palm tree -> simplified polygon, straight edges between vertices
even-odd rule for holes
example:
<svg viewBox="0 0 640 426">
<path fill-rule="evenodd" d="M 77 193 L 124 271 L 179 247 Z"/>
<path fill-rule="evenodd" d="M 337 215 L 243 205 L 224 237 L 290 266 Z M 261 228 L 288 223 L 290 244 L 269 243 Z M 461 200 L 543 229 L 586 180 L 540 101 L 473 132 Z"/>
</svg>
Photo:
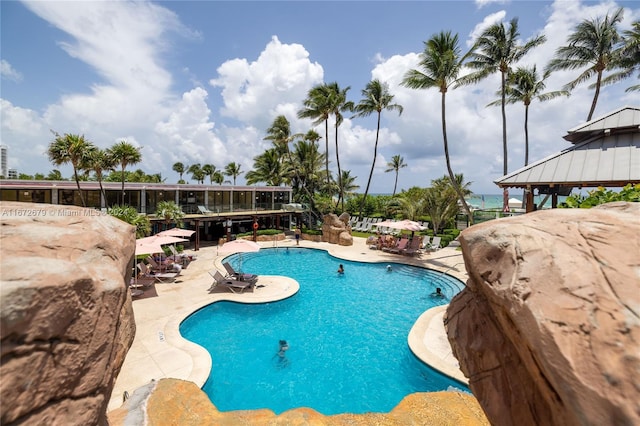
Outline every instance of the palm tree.
<svg viewBox="0 0 640 426">
<path fill-rule="evenodd" d="M 109 208 L 107 197 L 102 184 L 103 178 L 103 173 L 113 170 L 116 164 L 113 158 L 108 154 L 106 150 L 96 149 L 91 152 L 87 163 L 87 167 L 94 172 L 100 188 L 101 193 L 107 208 Z"/>
<path fill-rule="evenodd" d="M 366 117 L 375 112 L 377 113 L 377 121 L 376 138 L 374 146 L 373 160 L 364 195 L 362 199 L 359 211 L 359 216 L 362 217 L 362 213 L 368 193 L 374 170 L 377 155 L 377 151 L 381 118 L 381 113 L 383 110 L 396 111 L 401 115 L 403 111 L 403 107 L 398 104 L 392 104 L 394 96 L 389 91 L 388 84 L 381 82 L 377 79 L 370 81 L 362 92 L 363 99 L 356 105 L 354 109 L 356 113 L 355 117 Z"/>
<path fill-rule="evenodd" d="M 353 102 L 347 100 L 347 93 L 350 88 L 341 89 L 336 81 L 328 85 L 330 90 L 329 99 L 330 110 L 335 118 L 335 147 L 337 171 L 339 194 L 338 203 L 336 203 L 336 208 L 340 201 L 344 202 L 343 186 L 341 181 L 342 177 L 339 155 L 338 130 L 344 119 L 342 112 L 349 111 L 353 111 L 354 107 Z"/>
<path fill-rule="evenodd" d="M 518 67 L 514 72 L 509 75 L 506 91 L 506 103 L 511 104 L 522 102 L 525 107 L 524 127 L 525 137 L 525 159 L 524 166 L 528 166 L 529 148 L 528 123 L 529 108 L 531 101 L 535 99 L 541 102 L 547 101 L 562 96 L 569 96 L 569 92 L 565 90 L 540 93 L 546 88 L 545 81 L 550 75 L 550 71 L 545 71 L 541 80 L 538 80 L 538 73 L 534 64 L 532 67 Z M 502 100 L 499 99 L 489 104 L 489 106 L 496 106 L 501 104 Z"/>
<path fill-rule="evenodd" d="M 470 60 L 466 65 L 471 68 L 479 70 L 461 79 L 461 83 L 466 84 L 477 82 L 496 72 L 501 72 L 501 100 L 503 143 L 503 175 L 508 174 L 507 134 L 506 113 L 506 80 L 512 66 L 527 54 L 530 50 L 546 41 L 545 35 L 535 37 L 523 45 L 517 45 L 519 35 L 518 28 L 518 18 L 513 18 L 509 24 L 509 28 L 505 28 L 504 23 L 496 23 L 490 26 L 482 32 L 470 54 Z"/>
<path fill-rule="evenodd" d="M 617 49 L 622 40 L 616 26 L 623 19 L 623 9 L 619 8 L 611 17 L 608 13 L 604 19 L 597 18 L 590 20 L 584 20 L 576 26 L 574 31 L 567 39 L 568 45 L 559 47 L 556 51 L 554 57 L 547 66 L 549 71 L 568 70 L 575 70 L 587 67 L 576 79 L 565 85 L 565 89 L 570 91 L 580 84 L 596 76 L 596 82 L 589 88 L 596 88 L 587 120 L 591 120 L 595 110 L 599 95 L 604 72 L 619 68 L 622 64 L 617 53 Z"/>
<path fill-rule="evenodd" d="M 224 175 L 228 176 L 233 177 L 233 185 L 236 185 L 236 177 L 243 173 L 240 171 L 241 167 L 242 166 L 234 162 L 230 162 L 232 163 L 227 164 L 225 168 Z"/>
<path fill-rule="evenodd" d="M 61 173 L 58 169 L 54 169 L 49 172 L 50 173 L 46 176 L 45 180 L 49 180 L 60 181 L 65 180 Z"/>
<path fill-rule="evenodd" d="M 396 192 L 399 170 L 408 166 L 404 162 L 404 158 L 399 155 L 394 155 L 391 161 L 387 163 L 387 168 L 385 172 L 395 171 L 395 177 L 394 188 L 392 196 L 395 196 Z"/>
<path fill-rule="evenodd" d="M 184 183 L 183 178 L 183 174 L 186 170 L 185 165 L 181 162 L 177 162 L 173 164 L 172 169 L 174 171 L 178 173 L 179 173 L 179 179 L 178 183 Z"/>
<path fill-rule="evenodd" d="M 449 176 L 444 176 L 443 178 L 432 180 L 432 186 L 425 191 L 424 206 L 425 211 L 429 215 L 435 235 L 437 235 L 441 227 L 445 226 L 448 221 L 454 219 L 459 210 L 455 185 L 451 185 L 451 180 Z M 462 175 L 456 175 L 456 182 L 458 177 Z"/>
<path fill-rule="evenodd" d="M 222 172 L 217 170 L 217 172 L 216 170 L 212 176 L 212 178 L 213 182 L 218 183 L 216 184 L 222 185 L 224 181 L 224 176 Z"/>
<path fill-rule="evenodd" d="M 318 193 L 320 187 L 324 181 L 324 172 L 321 168 L 327 154 L 319 152 L 318 145 L 313 140 L 305 138 L 294 143 L 291 155 L 292 159 L 288 168 L 296 168 L 297 173 L 289 173 L 292 178 L 291 185 L 293 189 L 293 196 L 295 201 L 300 202 L 305 202 L 311 205 L 313 209 L 318 208 L 314 198 L 314 194 Z"/>
<path fill-rule="evenodd" d="M 254 185 L 259 182 L 263 182 L 268 185 L 273 186 L 279 186 L 287 180 L 285 172 L 285 164 L 281 161 L 282 157 L 275 148 L 270 148 L 263 153 L 255 157 L 254 158 L 254 162 L 253 169 L 245 174 L 245 177 L 247 185 Z"/>
<path fill-rule="evenodd" d="M 343 194 L 342 202 L 341 206 L 341 210 L 344 211 L 344 197 L 346 196 L 353 195 L 356 190 L 359 189 L 359 185 L 355 184 L 356 177 L 350 175 L 351 171 L 349 170 L 343 170 L 342 173 L 341 178 L 339 181 L 342 186 L 340 189 L 340 193 Z"/>
<path fill-rule="evenodd" d="M 85 199 L 80 187 L 78 172 L 85 166 L 91 152 L 97 148 L 89 141 L 85 139 L 84 135 L 68 134 L 60 135 L 54 131 L 55 140 L 49 144 L 47 153 L 50 161 L 55 165 L 71 164 L 73 169 L 74 176 L 83 208 L 86 207 Z"/>
<path fill-rule="evenodd" d="M 462 190 L 456 183 L 455 175 L 451 167 L 446 127 L 446 94 L 450 86 L 458 83 L 458 76 L 465 61 L 470 52 L 462 57 L 459 45 L 458 35 L 453 35 L 449 32 L 440 32 L 425 42 L 425 49 L 420 55 L 421 59 L 419 64 L 423 71 L 413 69 L 406 73 L 402 85 L 415 89 L 437 88 L 441 94 L 441 115 L 444 150 L 447 169 L 451 182 L 466 213 L 473 224 L 473 217 L 464 197 Z"/>
<path fill-rule="evenodd" d="M 640 21 L 636 21 L 632 23 L 631 29 L 623 32 L 623 44 L 616 52 L 619 58 L 622 71 L 610 75 L 602 81 L 602 85 L 615 83 L 621 80 L 631 77 L 634 73 L 638 72 L 638 78 L 640 78 Z M 633 85 L 625 90 L 627 92 L 636 91 L 640 91 L 640 85 Z"/>
<path fill-rule="evenodd" d="M 205 176 L 205 174 L 202 168 L 200 163 L 195 163 L 197 164 L 190 165 L 186 171 L 186 172 L 191 174 L 193 179 L 198 183 L 203 183 Z"/>
<path fill-rule="evenodd" d="M 205 178 L 207 175 L 210 179 L 210 184 L 214 184 L 213 183 L 214 176 L 217 170 L 216 169 L 215 165 L 210 164 L 206 164 L 202 166 L 202 173 L 203 171 Z"/>
<path fill-rule="evenodd" d="M 157 203 L 155 217 L 163 218 L 165 225 L 165 230 L 168 229 L 169 225 L 175 222 L 177 227 L 182 227 L 182 220 L 185 214 L 177 204 L 173 201 L 161 201 Z"/>
<path fill-rule="evenodd" d="M 151 226 L 149 218 L 146 215 L 138 213 L 135 207 L 125 206 L 114 206 L 108 209 L 107 213 L 112 216 L 117 218 L 135 227 L 136 229 L 136 237 L 141 238 L 147 236 L 151 230 Z"/>
<path fill-rule="evenodd" d="M 116 164 L 121 165 L 122 193 L 121 205 L 124 205 L 125 193 L 124 187 L 125 179 L 125 170 L 127 165 L 133 165 L 139 163 L 141 160 L 140 148 L 136 147 L 125 140 L 122 140 L 111 147 L 107 149 L 107 153 L 112 157 Z"/>
<path fill-rule="evenodd" d="M 305 108 L 297 112 L 298 118 L 309 118 L 314 120 L 312 123 L 314 126 L 324 122 L 325 126 L 325 162 L 327 185 L 329 185 L 330 180 L 328 146 L 328 120 L 332 111 L 330 101 L 331 91 L 328 85 L 324 84 L 314 86 L 309 92 L 306 99 L 303 104 Z"/>
</svg>

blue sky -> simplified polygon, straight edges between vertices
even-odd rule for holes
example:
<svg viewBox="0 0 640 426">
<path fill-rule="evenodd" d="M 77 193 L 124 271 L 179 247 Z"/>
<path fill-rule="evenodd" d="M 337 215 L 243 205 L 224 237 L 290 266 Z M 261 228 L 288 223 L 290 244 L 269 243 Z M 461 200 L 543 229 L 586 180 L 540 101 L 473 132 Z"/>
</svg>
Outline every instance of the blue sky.
<svg viewBox="0 0 640 426">
<path fill-rule="evenodd" d="M 401 155 L 408 166 L 400 171 L 398 189 L 429 185 L 431 180 L 446 174 L 440 123 L 440 95 L 436 90 L 416 91 L 398 85 L 407 71 L 416 65 L 425 40 L 444 29 L 458 34 L 465 50 L 483 29 L 494 22 L 518 18 L 522 42 L 543 32 L 549 40 L 518 64 L 543 68 L 579 21 L 601 16 L 619 7 L 625 8 L 621 31 L 640 18 L 640 5 L 634 1 L 480 1 L 281 1 L 55 2 L 1 1 L 1 143 L 9 146 L 9 166 L 27 174 L 47 173 L 55 167 L 47 160 L 46 151 L 52 132 L 82 134 L 103 149 L 123 139 L 142 147 L 143 162 L 133 167 L 160 174 L 171 184 L 179 178 L 170 168 L 174 162 L 212 164 L 220 169 L 233 160 L 246 172 L 252 168 L 253 159 L 270 145 L 262 139 L 276 115 L 286 115 L 294 132 L 307 132 L 312 123 L 295 118 L 311 86 L 336 80 L 342 88 L 349 86 L 348 99 L 358 103 L 366 83 L 375 77 L 388 83 L 397 103 L 404 107 L 404 113 L 383 112 L 378 155 L 370 193 L 391 193 L 394 175 L 383 171 L 393 155 Z M 455 89 L 447 94 L 447 119 L 452 167 L 456 173 L 463 173 L 475 193 L 500 193 L 493 181 L 502 175 L 502 140 L 500 108 L 485 106 L 496 98 L 500 78 L 497 74 L 476 85 Z M 593 93 L 583 84 L 568 97 L 530 106 L 530 163 L 569 146 L 561 137 L 586 119 Z M 371 164 L 376 122 L 372 119 L 346 119 L 339 131 L 341 169 L 350 170 L 363 193 Z M 509 172 L 524 165 L 523 105 L 508 106 Z M 629 80 L 602 90 L 595 117 L 625 105 L 638 105 L 638 95 L 623 92 L 638 81 Z M 547 90 L 559 90 L 577 74 L 558 71 L 547 80 Z M 330 133 L 330 165 L 335 171 L 335 154 Z M 70 167 L 59 168 L 66 177 L 72 176 Z"/>
</svg>

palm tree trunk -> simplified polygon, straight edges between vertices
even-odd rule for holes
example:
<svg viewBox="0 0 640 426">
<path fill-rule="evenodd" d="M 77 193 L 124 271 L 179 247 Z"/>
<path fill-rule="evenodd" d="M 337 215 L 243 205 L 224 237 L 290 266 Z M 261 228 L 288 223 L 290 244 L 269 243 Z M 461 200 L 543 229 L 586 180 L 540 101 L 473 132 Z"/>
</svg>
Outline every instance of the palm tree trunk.
<svg viewBox="0 0 640 426">
<path fill-rule="evenodd" d="M 377 149 L 379 137 L 379 131 L 381 118 L 381 114 L 382 113 L 378 112 L 377 126 L 376 137 L 374 148 L 374 154 L 371 168 L 367 184 L 365 191 L 364 196 L 361 203 L 360 208 L 359 218 L 362 218 L 362 214 L 368 193 L 374 170 L 377 154 Z"/>
<path fill-rule="evenodd" d="M 108 202 L 107 200 L 106 193 L 104 190 L 102 183 L 102 174 L 100 174 L 97 176 L 100 189 L 101 193 L 103 198 L 104 199 L 106 208 L 109 208 Z"/>
<path fill-rule="evenodd" d="M 342 200 L 342 208 L 344 211 L 343 193 L 342 180 L 340 162 L 339 158 L 338 143 L 338 118 L 336 115 L 335 138 L 336 158 L 337 166 L 339 193 L 338 203 L 336 205 L 336 209 L 340 202 Z"/>
<path fill-rule="evenodd" d="M 503 175 L 508 175 L 508 159 L 507 140 L 506 117 L 506 110 L 505 106 L 506 102 L 506 74 L 503 70 L 501 73 L 501 105 L 502 115 L 503 137 Z M 503 212 L 509 204 L 505 204 L 506 200 L 503 199 Z"/>
<path fill-rule="evenodd" d="M 524 164 L 525 168 L 528 165 L 529 151 L 528 125 L 528 111 L 529 105 L 525 103 L 525 119 L 524 123 L 525 141 L 525 160 Z M 526 198 L 527 189 L 523 190 L 522 203 L 522 207 L 526 210 L 526 202 L 527 196 Z"/>
<path fill-rule="evenodd" d="M 397 187 L 397 182 L 399 173 L 399 169 L 396 169 L 395 177 L 394 188 L 392 196 L 395 196 L 396 191 Z"/>
<path fill-rule="evenodd" d="M 121 207 L 122 206 L 124 205 L 125 193 L 124 187 L 125 183 L 125 173 L 124 175 L 125 170 L 125 166 L 123 164 L 121 169 L 122 175 L 121 177 L 122 179 L 121 203 Z"/>
<path fill-rule="evenodd" d="M 330 179 L 328 157 L 329 159 L 328 152 L 328 145 L 329 147 L 328 140 L 328 116 L 326 120 L 325 118 L 325 160 L 326 170 L 327 188 L 331 187 L 330 186 Z"/>
<path fill-rule="evenodd" d="M 446 128 L 445 96 L 446 92 L 443 91 L 441 99 L 442 123 L 442 127 L 444 147 L 447 168 L 451 183 L 454 188 L 463 207 L 469 219 L 469 223 L 473 225 L 473 216 L 467 204 L 463 194 L 460 188 L 453 172 L 451 166 L 448 147 L 448 142 Z"/>
<path fill-rule="evenodd" d="M 74 176 L 77 186 L 80 198 L 81 198 L 81 202 L 83 207 L 86 207 L 86 205 L 84 197 L 81 189 L 77 172 L 77 169 L 75 165 L 73 165 L 74 171 Z"/>
<path fill-rule="evenodd" d="M 596 84 L 595 87 L 594 97 L 592 103 L 589 114 L 587 118 L 587 121 L 591 121 L 593 115 L 595 111 L 596 106 L 599 95 L 601 85 L 602 77 L 602 71 L 598 71 Z"/>
</svg>

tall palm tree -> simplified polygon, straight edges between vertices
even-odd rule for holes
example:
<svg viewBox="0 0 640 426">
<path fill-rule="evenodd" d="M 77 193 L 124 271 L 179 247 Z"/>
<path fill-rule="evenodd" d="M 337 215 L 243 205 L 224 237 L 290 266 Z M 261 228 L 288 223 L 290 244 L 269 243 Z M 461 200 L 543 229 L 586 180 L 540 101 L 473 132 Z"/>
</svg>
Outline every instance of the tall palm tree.
<svg viewBox="0 0 640 426">
<path fill-rule="evenodd" d="M 125 170 L 128 165 L 133 165 L 139 163 L 142 158 L 140 151 L 140 148 L 136 147 L 125 140 L 122 140 L 111 147 L 107 149 L 107 153 L 114 159 L 115 163 L 121 166 L 122 191 L 121 192 L 121 205 L 124 205 L 125 193 L 124 187 L 125 181 Z"/>
<path fill-rule="evenodd" d="M 506 108 L 506 81 L 512 66 L 525 56 L 531 49 L 544 43 L 546 39 L 544 35 L 538 36 L 521 45 L 517 44 L 520 34 L 518 30 L 518 19 L 513 18 L 506 29 L 503 22 L 492 24 L 482 32 L 470 54 L 470 59 L 466 65 L 476 71 L 461 79 L 461 83 L 467 84 L 477 82 L 496 72 L 501 72 L 501 101 L 503 144 L 503 175 L 507 175 L 508 171 Z"/>
<path fill-rule="evenodd" d="M 506 103 L 513 104 L 522 102 L 525 107 L 524 127 L 525 137 L 525 157 L 524 166 L 528 166 L 529 150 L 528 121 L 529 109 L 532 100 L 537 100 L 541 102 L 547 101 L 562 96 L 569 96 L 569 92 L 564 90 L 541 93 L 546 88 L 545 81 L 550 75 L 550 70 L 544 72 L 542 79 L 538 80 L 538 73 L 534 64 L 532 67 L 519 67 L 513 72 L 509 76 L 506 89 Z M 489 104 L 489 106 L 494 106 L 501 105 L 502 100 L 500 99 Z"/>
<path fill-rule="evenodd" d="M 325 128 L 325 162 L 327 185 L 329 185 L 330 177 L 329 169 L 328 140 L 328 121 L 332 111 L 330 102 L 331 90 L 328 85 L 324 84 L 314 86 L 308 93 L 307 98 L 303 103 L 304 108 L 297 113 L 298 118 L 309 118 L 314 120 L 312 123 L 314 126 L 324 122 Z"/>
<path fill-rule="evenodd" d="M 241 169 L 241 165 L 234 162 L 230 162 L 232 163 L 227 164 L 225 168 L 224 175 L 228 176 L 233 177 L 233 185 L 236 185 L 236 178 L 242 173 L 240 169 Z"/>
<path fill-rule="evenodd" d="M 401 115 L 403 111 L 403 107 L 398 104 L 392 104 L 394 96 L 389 91 L 388 83 L 382 83 L 377 78 L 368 83 L 366 87 L 361 91 L 363 97 L 361 101 L 355 106 L 354 110 L 356 113 L 354 117 L 366 117 L 375 112 L 377 113 L 377 122 L 376 137 L 374 147 L 373 160 L 364 195 L 362 199 L 359 211 L 359 215 L 361 218 L 375 167 L 379 137 L 380 124 L 381 120 L 381 114 L 383 110 L 396 111 Z"/>
<path fill-rule="evenodd" d="M 451 182 L 466 213 L 473 224 L 473 217 L 464 197 L 462 190 L 457 184 L 454 173 L 451 167 L 446 127 L 446 94 L 450 86 L 458 83 L 458 76 L 465 61 L 470 52 L 462 56 L 457 34 L 453 35 L 448 31 L 434 35 L 426 42 L 424 50 L 420 55 L 420 70 L 412 69 L 405 74 L 402 85 L 415 89 L 437 88 L 441 94 L 441 115 L 444 150 L 447 169 Z"/>
<path fill-rule="evenodd" d="M 622 70 L 606 77 L 602 83 L 603 85 L 615 83 L 624 79 L 631 77 L 634 73 L 638 73 L 637 77 L 640 78 L 640 21 L 636 21 L 631 24 L 631 29 L 623 32 L 623 45 L 615 52 L 618 56 Z M 636 91 L 640 91 L 640 85 L 633 85 L 625 90 L 627 92 Z"/>
<path fill-rule="evenodd" d="M 313 140 L 305 137 L 301 140 L 296 141 L 293 145 L 293 149 L 291 155 L 291 169 L 293 165 L 299 170 L 298 173 L 291 173 L 292 177 L 292 184 L 294 200 L 309 203 L 315 210 L 316 206 L 314 196 L 318 191 L 323 182 L 324 174 L 322 167 L 326 154 L 319 151 L 318 146 Z"/>
<path fill-rule="evenodd" d="M 102 184 L 103 178 L 103 173 L 113 170 L 116 164 L 113 158 L 108 154 L 106 150 L 96 149 L 91 152 L 91 153 L 88 159 L 87 167 L 94 172 L 100 188 L 101 193 L 107 208 L 109 208 L 107 197 Z"/>
<path fill-rule="evenodd" d="M 551 71 L 566 70 L 576 70 L 586 68 L 576 79 L 566 84 L 564 88 L 570 91 L 580 84 L 596 76 L 596 82 L 589 87 L 595 89 L 593 98 L 587 121 L 591 120 L 595 110 L 602 84 L 603 73 L 618 68 L 622 65 L 616 52 L 622 39 L 617 30 L 617 24 L 621 22 L 623 17 L 623 10 L 621 7 L 611 15 L 607 14 L 604 19 L 597 18 L 589 20 L 584 20 L 576 26 L 574 31 L 567 39 L 568 44 L 557 49 L 553 58 L 546 68 Z"/>
<path fill-rule="evenodd" d="M 61 135 L 54 132 L 55 139 L 49 144 L 47 152 L 49 160 L 55 165 L 71 164 L 73 169 L 74 176 L 83 208 L 87 206 L 80 186 L 78 172 L 85 166 L 91 153 L 96 147 L 89 141 L 85 139 L 84 135 L 70 134 Z"/>
<path fill-rule="evenodd" d="M 408 166 L 404 161 L 403 157 L 399 155 L 394 155 L 391 160 L 391 161 L 387 163 L 387 169 L 384 171 L 387 172 L 395 171 L 395 177 L 394 188 L 392 196 L 395 196 L 397 188 L 397 184 L 399 172 L 400 169 Z"/>
<path fill-rule="evenodd" d="M 183 173 L 184 173 L 186 169 L 184 164 L 181 162 L 177 162 L 173 164 L 172 169 L 174 171 L 178 173 L 179 173 L 179 182 L 177 183 L 183 183 Z"/>
<path fill-rule="evenodd" d="M 339 146 L 338 139 L 339 127 L 342 123 L 344 119 L 343 112 L 349 111 L 353 111 L 354 107 L 354 103 L 350 101 L 347 101 L 347 93 L 350 88 L 349 86 L 344 89 L 340 88 L 337 82 L 327 84 L 330 90 L 329 99 L 330 110 L 335 119 L 335 148 L 338 182 L 339 194 L 338 203 L 336 203 L 336 208 L 340 201 L 343 201 L 344 195 L 342 191 L 344 189 L 341 181 L 342 177 L 339 154 Z"/>
</svg>

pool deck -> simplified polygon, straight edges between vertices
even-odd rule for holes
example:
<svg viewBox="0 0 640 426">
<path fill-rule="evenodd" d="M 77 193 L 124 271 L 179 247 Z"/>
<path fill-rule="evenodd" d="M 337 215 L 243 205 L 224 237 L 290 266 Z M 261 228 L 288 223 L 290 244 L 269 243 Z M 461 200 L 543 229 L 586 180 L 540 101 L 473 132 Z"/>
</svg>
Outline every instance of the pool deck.
<svg viewBox="0 0 640 426">
<path fill-rule="evenodd" d="M 182 338 L 179 332 L 179 326 L 182 320 L 191 313 L 213 302 L 225 300 L 247 303 L 260 303 L 284 299 L 296 293 L 300 287 L 294 279 L 278 276 L 260 276 L 257 286 L 253 292 L 234 294 L 227 290 L 217 289 L 211 293 L 207 291 L 213 280 L 207 272 L 215 268 L 224 271 L 220 260 L 228 254 L 219 254 L 215 245 L 193 252 L 187 249 L 187 253 L 198 255 L 196 259 L 185 269 L 174 283 L 159 283 L 146 290 L 142 296 L 132 300 L 136 326 L 136 334 L 116 381 L 108 407 L 109 411 L 122 406 L 124 391 L 130 393 L 153 380 L 172 378 L 188 380 L 202 386 L 208 377 L 211 365 L 209 354 L 201 347 Z M 392 254 L 369 249 L 364 238 L 354 237 L 354 245 L 348 246 L 302 240 L 299 246 L 326 250 L 333 256 L 347 260 L 367 262 L 394 262 L 426 267 L 447 273 L 465 282 L 467 278 L 461 252 L 452 246 L 414 257 Z M 408 343 L 415 355 L 433 368 L 466 383 L 466 379 L 459 369 L 457 361 L 453 356 L 444 330 L 443 317 L 446 306 L 440 306 L 429 310 L 422 315 L 409 332 Z M 276 242 L 278 247 L 295 247 L 297 243 L 292 239 Z M 266 248 L 277 246 L 273 242 L 259 244 Z"/>
</svg>

